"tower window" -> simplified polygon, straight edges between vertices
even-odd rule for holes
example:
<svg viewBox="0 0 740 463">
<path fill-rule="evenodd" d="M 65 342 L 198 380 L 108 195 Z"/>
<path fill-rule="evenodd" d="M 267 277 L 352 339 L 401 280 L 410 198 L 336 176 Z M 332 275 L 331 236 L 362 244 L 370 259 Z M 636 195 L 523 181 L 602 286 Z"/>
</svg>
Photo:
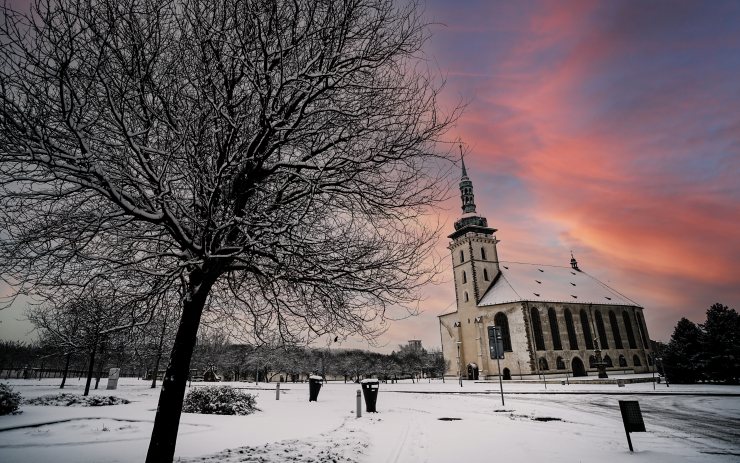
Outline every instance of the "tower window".
<svg viewBox="0 0 740 463">
<path fill-rule="evenodd" d="M 485 248 L 481 248 L 481 256 L 482 260 L 486 260 L 486 253 Z"/>
<path fill-rule="evenodd" d="M 469 301 L 469 297 L 467 292 L 464 292 L 464 301 L 467 302 Z"/>
<path fill-rule="evenodd" d="M 485 281 L 489 281 L 489 277 L 488 274 L 487 269 L 484 268 L 483 271 L 484 275 L 484 279 Z"/>
<path fill-rule="evenodd" d="M 464 255 L 464 251 L 461 250 L 460 253 L 460 261 L 461 263 L 465 261 Z"/>
<path fill-rule="evenodd" d="M 462 280 L 463 284 L 467 283 L 467 276 L 465 271 L 463 271 L 462 274 Z"/>
</svg>

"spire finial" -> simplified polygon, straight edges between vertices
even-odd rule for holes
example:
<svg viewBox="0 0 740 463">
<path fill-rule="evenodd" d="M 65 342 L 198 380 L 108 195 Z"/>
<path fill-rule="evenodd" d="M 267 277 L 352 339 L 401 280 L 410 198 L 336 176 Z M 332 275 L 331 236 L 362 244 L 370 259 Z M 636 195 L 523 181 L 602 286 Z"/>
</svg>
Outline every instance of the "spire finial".
<svg viewBox="0 0 740 463">
<path fill-rule="evenodd" d="M 572 268 L 577 271 L 580 271 L 579 267 L 578 269 L 578 264 L 573 254 L 573 252 L 571 249 L 571 262 L 570 260 L 571 266 Z"/>
<path fill-rule="evenodd" d="M 467 173 L 465 163 L 464 165 L 464 161 L 463 146 L 461 140 L 459 143 L 460 155 L 461 155 L 462 173 L 462 178 L 467 177 Z"/>
</svg>

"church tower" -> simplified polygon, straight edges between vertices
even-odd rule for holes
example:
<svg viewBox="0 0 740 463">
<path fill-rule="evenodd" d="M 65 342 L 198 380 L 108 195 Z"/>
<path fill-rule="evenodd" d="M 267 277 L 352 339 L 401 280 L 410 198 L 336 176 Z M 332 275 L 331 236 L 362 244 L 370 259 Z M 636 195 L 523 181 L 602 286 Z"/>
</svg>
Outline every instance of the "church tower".
<svg viewBox="0 0 740 463">
<path fill-rule="evenodd" d="M 475 309 L 481 298 L 499 274 L 498 258 L 496 246 L 497 242 L 494 234 L 497 230 L 488 227 L 487 218 L 477 215 L 472 182 L 468 176 L 462 155 L 462 145 L 461 148 L 462 176 L 459 185 L 461 195 L 463 215 L 454 223 L 455 231 L 447 237 L 452 240 L 449 246 L 452 258 L 458 310 L 463 312 L 467 308 Z"/>
</svg>

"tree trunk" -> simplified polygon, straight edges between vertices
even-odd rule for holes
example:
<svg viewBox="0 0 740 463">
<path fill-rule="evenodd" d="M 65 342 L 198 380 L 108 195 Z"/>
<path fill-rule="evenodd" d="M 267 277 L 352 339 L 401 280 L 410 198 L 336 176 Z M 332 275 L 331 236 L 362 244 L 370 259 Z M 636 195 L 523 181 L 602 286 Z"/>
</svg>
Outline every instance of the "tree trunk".
<svg viewBox="0 0 740 463">
<path fill-rule="evenodd" d="M 63 389 L 65 385 L 68 373 L 70 362 L 71 356 L 71 352 L 66 354 L 65 368 L 64 368 L 62 381 L 59 389 Z"/>
<path fill-rule="evenodd" d="M 146 461 L 148 463 L 160 463 L 173 461 L 177 437 L 189 370 L 201 317 L 207 298 L 211 288 L 218 276 L 218 272 L 205 273 L 198 268 L 190 273 L 186 296 L 183 302 L 182 316 L 178 328 L 167 369 L 163 381 Z"/>
<path fill-rule="evenodd" d="M 163 351 L 164 339 L 166 333 L 167 321 L 167 317 L 168 313 L 166 311 L 164 317 L 162 330 L 160 336 L 157 354 L 154 371 L 156 373 L 153 375 L 151 388 L 156 388 L 156 384 L 159 367 Z"/>
<path fill-rule="evenodd" d="M 95 389 L 96 391 L 98 388 L 99 384 L 103 371 L 104 366 L 107 362 L 109 356 L 108 355 L 108 351 L 104 345 L 103 349 L 100 349 L 104 352 L 102 352 L 103 356 L 102 360 L 99 362 L 99 366 L 98 371 L 96 376 Z"/>
<path fill-rule="evenodd" d="M 97 348 L 97 341 L 93 346 L 90 355 L 88 371 L 87 375 L 86 384 L 83 396 L 89 395 L 90 386 L 93 375 L 95 356 Z"/>
</svg>

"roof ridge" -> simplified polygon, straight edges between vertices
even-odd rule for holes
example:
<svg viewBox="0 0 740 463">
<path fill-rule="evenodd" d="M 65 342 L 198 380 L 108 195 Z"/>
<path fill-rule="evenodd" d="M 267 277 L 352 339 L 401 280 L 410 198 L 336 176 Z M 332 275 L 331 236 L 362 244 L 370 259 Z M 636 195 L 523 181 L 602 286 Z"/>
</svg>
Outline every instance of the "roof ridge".
<svg viewBox="0 0 740 463">
<path fill-rule="evenodd" d="M 560 268 L 567 269 L 571 269 L 571 267 L 569 266 L 565 266 L 550 264 L 531 263 L 527 262 L 510 261 L 506 261 L 501 260 L 497 261 L 502 264 L 504 263 L 511 264 L 529 265 L 534 266 L 547 267 Z"/>
</svg>

